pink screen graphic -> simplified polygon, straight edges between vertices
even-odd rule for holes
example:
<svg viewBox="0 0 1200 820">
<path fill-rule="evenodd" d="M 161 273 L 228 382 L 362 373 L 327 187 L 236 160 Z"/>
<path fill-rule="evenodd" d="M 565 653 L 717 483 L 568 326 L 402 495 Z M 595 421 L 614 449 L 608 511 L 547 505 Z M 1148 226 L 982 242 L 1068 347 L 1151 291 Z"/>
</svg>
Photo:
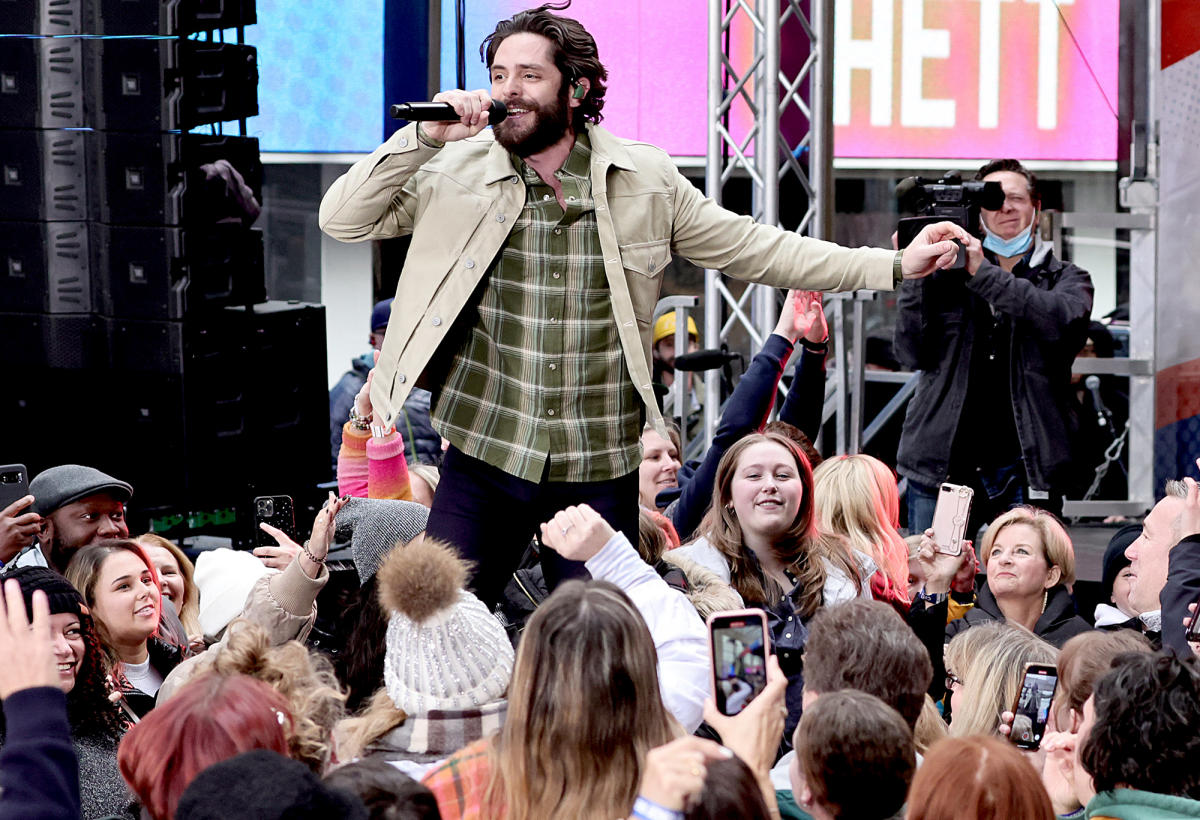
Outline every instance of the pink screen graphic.
<svg viewBox="0 0 1200 820">
<path fill-rule="evenodd" d="M 988 158 L 1001 155 L 1044 160 L 1114 160 L 1117 154 L 1117 121 L 1109 107 L 1117 102 L 1118 0 L 1043 0 L 835 0 L 835 155 L 848 158 Z M 677 156 L 704 156 L 707 147 L 707 1 L 698 0 L 578 0 L 564 14 L 580 20 L 595 37 L 609 76 L 604 125 L 618 135 L 648 141 Z M 468 86 L 487 87 L 487 74 L 478 57 L 478 45 L 498 21 L 533 5 L 529 0 L 485 0 L 469 3 L 466 29 Z M 454 3 L 444 0 L 442 11 L 442 86 L 451 87 L 454 79 Z M 730 45 L 733 62 L 741 72 L 753 56 L 752 31 L 740 18 Z M 744 102 L 733 104 L 733 135 L 745 134 L 750 118 Z M 1080 46 L 1078 50 L 1059 15 L 1059 8 Z M 799 48 L 785 39 L 781 49 Z M 1093 80 L 1080 49 L 1097 77 Z"/>
</svg>

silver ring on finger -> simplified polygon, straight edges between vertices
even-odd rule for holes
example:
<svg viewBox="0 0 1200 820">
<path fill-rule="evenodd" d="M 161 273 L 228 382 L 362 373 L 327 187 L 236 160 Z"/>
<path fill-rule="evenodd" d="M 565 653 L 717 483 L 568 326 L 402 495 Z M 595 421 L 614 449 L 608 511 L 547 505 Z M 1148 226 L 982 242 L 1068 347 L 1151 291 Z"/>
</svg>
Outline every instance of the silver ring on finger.
<svg viewBox="0 0 1200 820">
<path fill-rule="evenodd" d="M 562 536 L 566 536 L 568 530 L 575 526 L 572 522 L 565 527 L 560 528 Z"/>
</svg>

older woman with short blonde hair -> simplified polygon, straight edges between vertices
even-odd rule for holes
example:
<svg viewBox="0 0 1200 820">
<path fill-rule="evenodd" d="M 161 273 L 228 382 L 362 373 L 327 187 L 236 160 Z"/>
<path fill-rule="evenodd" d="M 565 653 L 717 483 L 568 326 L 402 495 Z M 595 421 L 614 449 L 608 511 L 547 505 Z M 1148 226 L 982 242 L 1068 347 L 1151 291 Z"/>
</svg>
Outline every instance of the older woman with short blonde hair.
<svg viewBox="0 0 1200 820">
<path fill-rule="evenodd" d="M 1056 647 L 1060 647 L 1073 636 L 1092 630 L 1091 625 L 1078 616 L 1071 590 L 1075 580 L 1075 562 L 1072 542 L 1061 522 L 1049 512 L 1034 507 L 1024 506 L 1009 510 L 994 520 L 985 533 L 978 555 L 987 576 L 986 583 L 980 588 L 976 605 L 961 618 L 951 621 L 946 628 L 947 640 L 970 627 L 996 621 L 1010 623 L 1023 627 Z"/>
</svg>

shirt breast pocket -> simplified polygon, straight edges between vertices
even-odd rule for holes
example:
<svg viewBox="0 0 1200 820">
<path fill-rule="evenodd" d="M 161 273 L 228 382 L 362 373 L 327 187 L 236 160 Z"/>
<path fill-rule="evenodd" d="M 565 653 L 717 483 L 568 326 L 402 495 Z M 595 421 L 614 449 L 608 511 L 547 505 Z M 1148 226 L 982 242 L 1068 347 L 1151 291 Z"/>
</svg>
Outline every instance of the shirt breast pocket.
<svg viewBox="0 0 1200 820">
<path fill-rule="evenodd" d="M 664 239 L 647 242 L 620 245 L 619 251 L 623 267 L 627 270 L 641 275 L 647 278 L 655 278 L 659 276 L 668 264 L 671 256 L 669 240 Z"/>
<path fill-rule="evenodd" d="M 619 251 L 636 317 L 642 322 L 649 322 L 658 299 L 662 273 L 670 262 L 671 256 L 669 240 L 660 240 L 620 245 Z"/>
</svg>

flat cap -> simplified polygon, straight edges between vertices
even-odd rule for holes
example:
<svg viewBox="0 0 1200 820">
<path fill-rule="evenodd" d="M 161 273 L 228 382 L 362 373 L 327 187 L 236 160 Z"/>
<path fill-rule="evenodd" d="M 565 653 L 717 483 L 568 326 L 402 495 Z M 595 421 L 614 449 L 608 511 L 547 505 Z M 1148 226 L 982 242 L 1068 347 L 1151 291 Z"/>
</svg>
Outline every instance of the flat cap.
<svg viewBox="0 0 1200 820">
<path fill-rule="evenodd" d="M 33 510 L 42 515 L 47 515 L 70 503 L 94 494 L 105 493 L 124 503 L 129 501 L 133 493 L 132 486 L 92 467 L 70 464 L 52 467 L 39 473 L 30 483 L 30 492 L 35 498 Z"/>
</svg>

